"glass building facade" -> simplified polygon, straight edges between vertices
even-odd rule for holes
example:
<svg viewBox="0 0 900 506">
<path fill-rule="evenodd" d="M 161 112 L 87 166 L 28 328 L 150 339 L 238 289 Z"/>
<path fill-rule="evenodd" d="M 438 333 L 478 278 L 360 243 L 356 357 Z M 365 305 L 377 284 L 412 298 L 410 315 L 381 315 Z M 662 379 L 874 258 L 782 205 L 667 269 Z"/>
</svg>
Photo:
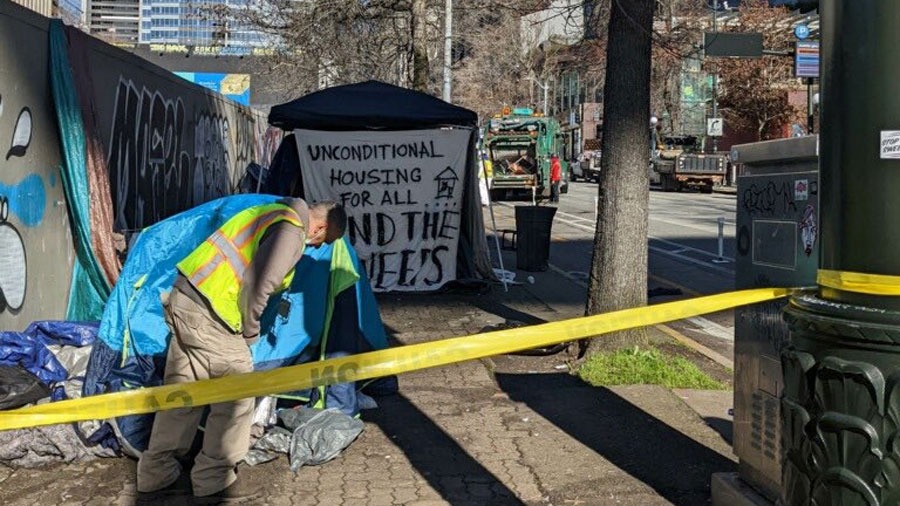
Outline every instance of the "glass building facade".
<svg viewBox="0 0 900 506">
<path fill-rule="evenodd" d="M 221 54 L 249 54 L 253 48 L 266 47 L 266 40 L 264 36 L 239 21 L 220 19 L 212 11 L 217 8 L 252 8 L 252 0 L 199 0 L 188 2 L 168 0 L 142 0 L 141 7 L 140 44 L 167 44 L 200 47 L 216 47 Z"/>
</svg>

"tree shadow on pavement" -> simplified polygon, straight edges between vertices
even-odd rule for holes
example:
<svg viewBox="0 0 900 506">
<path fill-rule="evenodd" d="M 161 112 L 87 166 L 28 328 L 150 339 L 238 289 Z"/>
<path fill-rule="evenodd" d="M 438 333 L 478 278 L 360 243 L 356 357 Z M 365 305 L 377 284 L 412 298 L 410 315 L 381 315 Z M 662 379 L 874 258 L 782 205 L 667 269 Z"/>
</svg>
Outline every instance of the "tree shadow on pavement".
<svg viewBox="0 0 900 506">
<path fill-rule="evenodd" d="M 708 503 L 711 474 L 718 472 L 735 470 L 734 462 L 667 425 L 608 389 L 592 387 L 567 374 L 496 374 L 496 380 L 512 401 L 522 402 L 560 429 L 616 466 L 653 489 L 663 497 L 677 506 L 693 506 Z"/>
<path fill-rule="evenodd" d="M 455 506 L 484 505 L 517 506 L 524 505 L 505 484 L 476 460 L 448 434 L 401 393 L 393 395 L 377 397 L 378 409 L 364 412 L 365 421 L 376 424 L 407 457 L 411 464 L 441 496 L 443 500 Z M 397 330 L 385 324 L 390 347 L 404 346 L 396 337 Z"/>
<path fill-rule="evenodd" d="M 446 501 L 456 506 L 489 504 L 494 505 L 522 505 L 513 492 L 494 475 L 471 456 L 445 432 L 403 395 L 378 398 L 379 409 L 365 413 L 366 420 L 377 425 L 407 457 L 411 464 Z"/>
<path fill-rule="evenodd" d="M 731 420 L 718 417 L 704 417 L 704 421 L 724 439 L 729 445 L 733 445 L 733 423 Z"/>
</svg>

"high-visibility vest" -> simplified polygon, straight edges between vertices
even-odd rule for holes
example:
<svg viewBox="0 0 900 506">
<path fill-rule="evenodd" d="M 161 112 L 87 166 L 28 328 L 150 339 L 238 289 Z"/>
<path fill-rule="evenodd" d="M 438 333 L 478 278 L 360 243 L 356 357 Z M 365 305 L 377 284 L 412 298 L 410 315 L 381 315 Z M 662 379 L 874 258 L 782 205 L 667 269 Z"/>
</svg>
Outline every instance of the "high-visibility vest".
<svg viewBox="0 0 900 506">
<path fill-rule="evenodd" d="M 177 264 L 177 268 L 208 301 L 221 320 L 237 333 L 242 332 L 242 319 L 238 301 L 245 270 L 253 258 L 268 227 L 283 221 L 290 223 L 298 227 L 304 227 L 298 215 L 291 207 L 280 203 L 274 203 L 250 207 L 236 214 L 227 221 L 190 254 Z M 281 285 L 281 290 L 286 289 L 292 280 L 294 272 L 292 269 Z"/>
</svg>

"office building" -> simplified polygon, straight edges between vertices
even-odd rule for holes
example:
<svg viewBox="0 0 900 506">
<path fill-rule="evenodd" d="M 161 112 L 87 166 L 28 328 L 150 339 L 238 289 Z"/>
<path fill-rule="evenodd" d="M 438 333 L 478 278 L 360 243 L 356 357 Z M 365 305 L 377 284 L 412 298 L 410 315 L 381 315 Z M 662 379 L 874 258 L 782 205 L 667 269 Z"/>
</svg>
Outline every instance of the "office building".
<svg viewBox="0 0 900 506">
<path fill-rule="evenodd" d="M 86 0 L 86 18 L 89 32 L 93 35 L 115 45 L 137 45 L 140 22 L 140 0 Z"/>
<path fill-rule="evenodd" d="M 59 17 L 66 23 L 73 26 L 83 27 L 85 22 L 83 0 L 13 0 L 13 2 L 40 14 L 47 17 Z"/>
<path fill-rule="evenodd" d="M 251 5 L 248 0 L 200 0 L 188 3 L 170 0 L 143 0 L 141 13 L 140 44 L 161 44 L 183 46 L 213 50 L 218 54 L 250 54 L 252 49 L 266 46 L 265 38 L 259 33 L 238 20 L 221 18 L 213 12 L 214 7 L 239 8 Z"/>
</svg>

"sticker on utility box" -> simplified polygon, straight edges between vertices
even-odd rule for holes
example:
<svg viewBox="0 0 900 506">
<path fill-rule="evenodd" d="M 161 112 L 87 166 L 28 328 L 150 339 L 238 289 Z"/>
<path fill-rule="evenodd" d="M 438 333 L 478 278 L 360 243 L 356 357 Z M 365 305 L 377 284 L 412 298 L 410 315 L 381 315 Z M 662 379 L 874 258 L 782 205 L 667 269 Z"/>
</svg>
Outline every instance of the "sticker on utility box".
<svg viewBox="0 0 900 506">
<path fill-rule="evenodd" d="M 794 184 L 794 199 L 798 201 L 804 201 L 808 200 L 809 196 L 809 182 L 806 178 L 801 180 L 796 180 Z"/>
<path fill-rule="evenodd" d="M 900 159 L 900 130 L 895 130 L 893 131 L 881 131 L 881 142 L 880 155 L 881 159 Z"/>
</svg>

